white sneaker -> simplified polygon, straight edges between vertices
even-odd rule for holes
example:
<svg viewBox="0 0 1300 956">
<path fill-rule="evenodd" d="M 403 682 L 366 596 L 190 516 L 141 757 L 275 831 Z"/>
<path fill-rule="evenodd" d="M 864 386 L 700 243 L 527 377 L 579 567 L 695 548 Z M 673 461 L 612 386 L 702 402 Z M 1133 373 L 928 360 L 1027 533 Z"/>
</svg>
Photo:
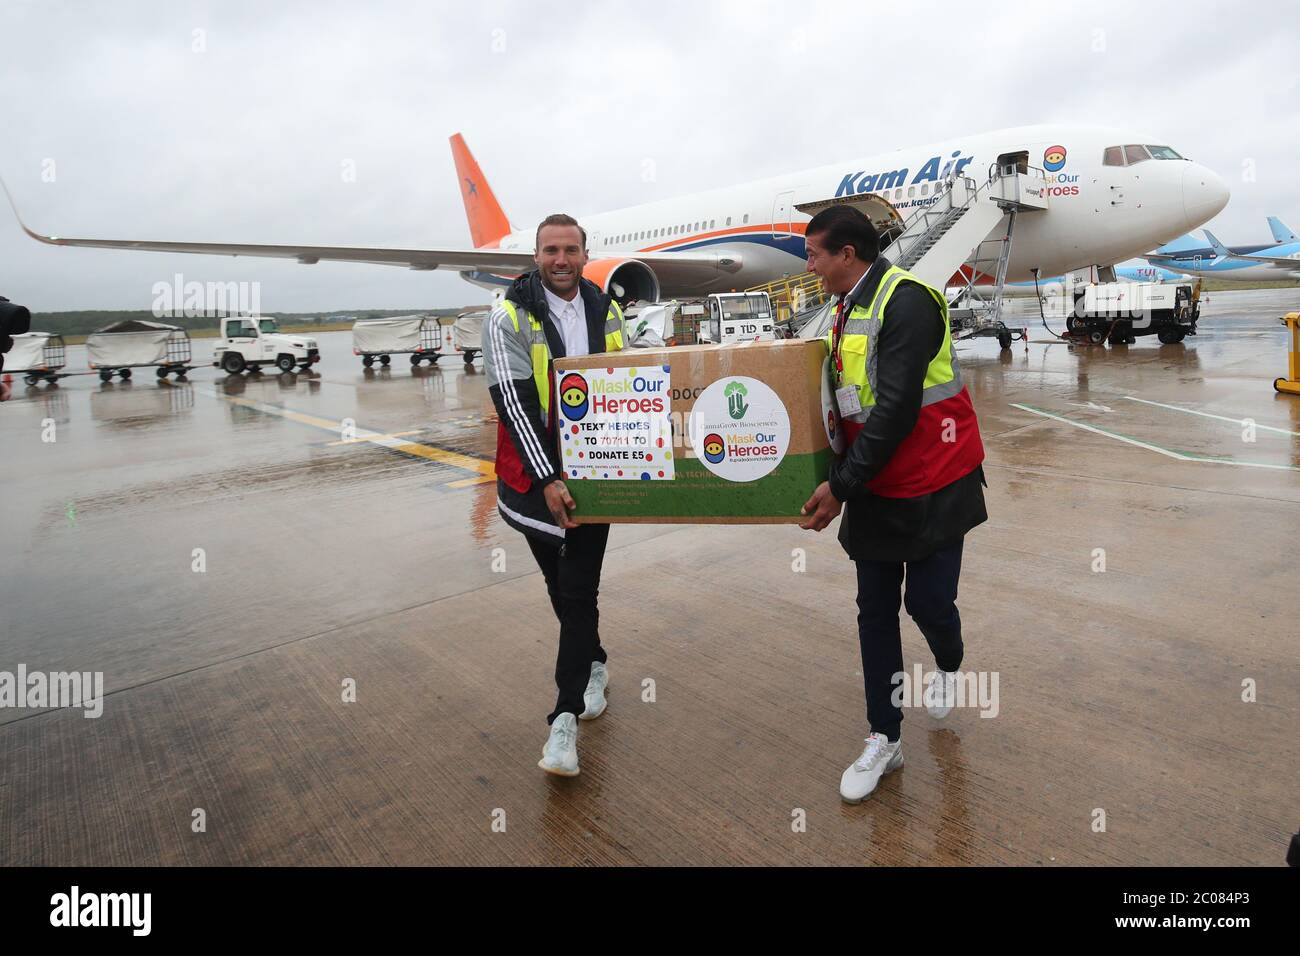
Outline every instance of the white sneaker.
<svg viewBox="0 0 1300 956">
<path fill-rule="evenodd" d="M 579 774 L 578 758 L 576 746 L 577 724 L 574 715 L 570 713 L 561 713 L 552 723 L 549 738 L 543 750 L 538 766 L 546 772 L 561 776 L 571 777 Z"/>
<path fill-rule="evenodd" d="M 956 703 L 956 692 L 957 672 L 949 672 L 937 670 L 927 675 L 924 700 L 928 713 L 937 720 L 947 716 Z"/>
<path fill-rule="evenodd" d="M 580 719 L 589 720 L 599 717 L 605 710 L 607 703 L 605 694 L 608 683 L 608 672 L 606 664 L 592 661 L 589 682 L 584 693 L 585 710 L 579 715 Z"/>
<path fill-rule="evenodd" d="M 840 795 L 846 803 L 859 803 L 874 791 L 880 779 L 884 774 L 902 767 L 901 739 L 891 744 L 884 735 L 873 733 L 866 740 L 866 746 L 861 756 L 841 774 Z"/>
</svg>

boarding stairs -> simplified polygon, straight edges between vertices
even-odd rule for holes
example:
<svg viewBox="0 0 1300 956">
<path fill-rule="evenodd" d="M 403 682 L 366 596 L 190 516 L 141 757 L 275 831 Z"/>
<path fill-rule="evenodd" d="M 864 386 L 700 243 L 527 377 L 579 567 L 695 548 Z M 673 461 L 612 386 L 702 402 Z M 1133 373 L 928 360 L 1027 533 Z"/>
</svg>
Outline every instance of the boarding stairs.
<svg viewBox="0 0 1300 956">
<path fill-rule="evenodd" d="M 950 296 L 949 311 L 954 337 L 967 338 L 979 335 L 995 335 L 1006 349 L 1015 334 L 1001 320 L 1003 294 L 1017 215 L 1045 211 L 1048 207 L 1045 172 L 1018 162 L 991 165 L 987 182 L 980 184 L 967 175 L 949 177 L 932 199 L 903 222 L 902 230 L 882 252 L 888 259 L 937 289 L 951 289 L 955 275 L 959 277 L 956 293 Z M 1001 236 L 987 238 L 1002 223 Z M 1015 330 L 1025 339 L 1024 329 Z"/>
</svg>

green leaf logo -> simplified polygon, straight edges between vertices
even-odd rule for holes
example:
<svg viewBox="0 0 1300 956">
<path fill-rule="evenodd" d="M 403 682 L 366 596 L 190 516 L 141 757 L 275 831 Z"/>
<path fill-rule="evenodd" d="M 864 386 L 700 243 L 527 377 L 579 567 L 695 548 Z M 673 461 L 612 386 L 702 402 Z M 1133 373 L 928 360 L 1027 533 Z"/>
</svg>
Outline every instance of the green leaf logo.
<svg viewBox="0 0 1300 956">
<path fill-rule="evenodd" d="M 747 390 L 743 383 L 734 380 L 725 387 L 724 393 L 728 401 L 728 410 L 731 417 L 736 420 L 742 419 L 748 410 L 748 406 L 744 400 Z"/>
</svg>

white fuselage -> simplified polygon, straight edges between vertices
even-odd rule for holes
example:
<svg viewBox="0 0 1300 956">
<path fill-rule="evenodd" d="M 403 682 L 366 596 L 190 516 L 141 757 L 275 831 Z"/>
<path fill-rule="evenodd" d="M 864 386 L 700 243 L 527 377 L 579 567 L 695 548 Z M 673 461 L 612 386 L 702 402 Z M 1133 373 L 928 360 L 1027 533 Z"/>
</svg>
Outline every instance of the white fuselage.
<svg viewBox="0 0 1300 956">
<path fill-rule="evenodd" d="M 1103 165 L 1105 148 L 1130 144 L 1174 145 L 1131 130 L 1046 124 L 967 136 L 691 195 L 583 217 L 593 260 L 649 252 L 700 251 L 735 254 L 742 266 L 686 289 L 664 280 L 662 295 L 696 295 L 751 286 L 805 270 L 803 231 L 810 217 L 794 208 L 798 204 L 869 192 L 887 199 L 905 217 L 922 204 L 953 167 L 982 183 L 998 156 L 1027 150 L 1029 165 L 1046 170 L 1050 202 L 1048 210 L 1023 214 L 1017 218 L 1007 279 L 1011 281 L 1032 279 L 1034 270 L 1045 276 L 1132 258 L 1205 223 L 1227 204 L 1228 189 L 1215 173 L 1191 161 L 1149 159 L 1130 166 Z M 533 249 L 532 229 L 512 233 L 499 242 L 502 249 Z M 1049 147 L 1063 148 L 1047 159 Z"/>
</svg>

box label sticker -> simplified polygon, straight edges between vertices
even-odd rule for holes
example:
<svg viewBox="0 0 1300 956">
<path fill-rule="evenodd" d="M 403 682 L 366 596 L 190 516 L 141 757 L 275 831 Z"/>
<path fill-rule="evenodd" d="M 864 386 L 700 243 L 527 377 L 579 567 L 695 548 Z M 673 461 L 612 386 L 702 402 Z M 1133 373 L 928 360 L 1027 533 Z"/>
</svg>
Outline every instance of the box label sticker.
<svg viewBox="0 0 1300 956">
<path fill-rule="evenodd" d="M 772 472 L 786 455 L 790 436 L 790 424 L 787 410 L 775 392 L 760 380 L 737 376 L 718 379 L 703 391 L 694 405 L 690 433 L 695 454 L 710 472 L 728 481 L 741 482 L 755 481 Z"/>
<path fill-rule="evenodd" d="M 830 361 L 828 357 L 823 363 L 821 390 L 821 405 L 822 419 L 830 446 L 835 455 L 843 454 L 845 444 L 844 433 L 840 423 L 840 417 L 831 381 L 830 366 Z"/>
<path fill-rule="evenodd" d="M 632 480 L 665 481 L 674 478 L 669 365 L 640 368 L 607 368 L 555 373 L 564 476 L 573 479 Z"/>
</svg>

